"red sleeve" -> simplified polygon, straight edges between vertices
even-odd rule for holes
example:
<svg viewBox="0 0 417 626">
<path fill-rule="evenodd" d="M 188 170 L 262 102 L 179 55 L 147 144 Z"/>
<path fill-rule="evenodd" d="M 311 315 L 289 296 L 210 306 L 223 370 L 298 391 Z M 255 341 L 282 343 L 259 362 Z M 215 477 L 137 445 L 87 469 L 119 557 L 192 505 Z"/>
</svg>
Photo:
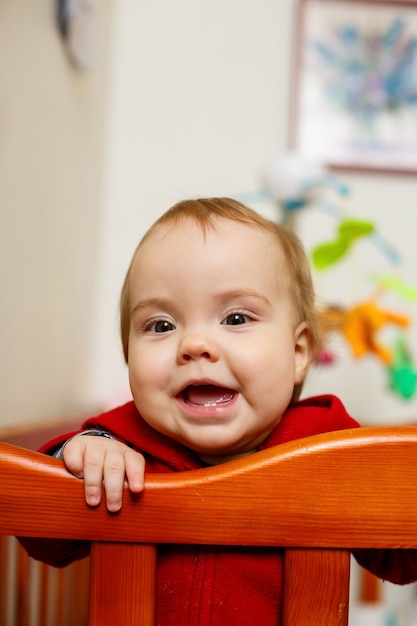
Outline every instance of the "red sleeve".
<svg viewBox="0 0 417 626">
<path fill-rule="evenodd" d="M 29 538 L 18 537 L 19 542 L 31 557 L 52 566 L 61 568 L 66 566 L 74 561 L 81 559 L 89 555 L 90 549 L 90 542 L 88 541 L 59 539 Z"/>
<path fill-rule="evenodd" d="M 62 435 L 60 435 L 53 439 L 47 442 L 40 447 L 38 451 L 45 454 L 52 455 L 62 447 L 65 442 L 69 439 L 83 431 L 79 430 L 73 432 Z"/>
<path fill-rule="evenodd" d="M 417 581 L 417 549 L 393 549 L 389 550 L 379 549 L 362 549 L 352 551 L 355 558 L 360 565 L 381 579 L 397 584 L 402 585 Z"/>
</svg>

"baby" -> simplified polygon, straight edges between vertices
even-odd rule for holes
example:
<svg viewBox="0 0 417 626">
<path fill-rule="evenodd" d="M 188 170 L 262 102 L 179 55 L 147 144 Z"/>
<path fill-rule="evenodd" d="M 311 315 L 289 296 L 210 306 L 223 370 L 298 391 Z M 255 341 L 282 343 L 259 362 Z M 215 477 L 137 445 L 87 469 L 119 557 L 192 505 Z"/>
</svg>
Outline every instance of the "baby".
<svg viewBox="0 0 417 626">
<path fill-rule="evenodd" d="M 184 471 L 225 462 L 299 437 L 358 426 L 336 397 L 325 396 L 299 401 L 302 385 L 315 354 L 320 347 L 320 334 L 308 259 L 296 235 L 229 198 L 207 198 L 180 202 L 158 219 L 142 239 L 133 256 L 121 293 L 121 333 L 133 401 L 85 422 L 82 432 L 48 443 L 42 450 L 63 458 L 67 470 L 84 481 L 86 502 L 97 507 L 104 491 L 107 507 L 112 513 L 121 509 L 125 482 L 133 493 L 142 491 L 145 470 L 153 472 Z M 181 624 L 258 626 L 279 625 L 281 594 L 282 555 L 279 549 L 202 546 L 164 546 L 159 550 L 157 624 L 177 626 Z M 401 564 L 378 551 L 363 551 L 356 555 L 359 561 L 384 578 L 404 582 L 417 577 L 417 561 L 412 551 L 402 551 L 405 556 Z M 88 544 L 66 542 L 51 544 L 26 540 L 30 554 L 54 565 L 63 565 L 88 553 Z"/>
</svg>

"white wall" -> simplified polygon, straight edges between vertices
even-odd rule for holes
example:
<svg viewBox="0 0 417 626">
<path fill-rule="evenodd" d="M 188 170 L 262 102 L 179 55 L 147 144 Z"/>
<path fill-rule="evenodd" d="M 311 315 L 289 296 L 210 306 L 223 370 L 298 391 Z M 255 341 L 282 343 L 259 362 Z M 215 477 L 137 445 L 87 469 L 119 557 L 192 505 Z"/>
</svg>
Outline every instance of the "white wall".
<svg viewBox="0 0 417 626">
<path fill-rule="evenodd" d="M 8 425 L 62 415 L 79 409 L 85 402 L 96 286 L 98 240 L 100 236 L 103 152 L 105 124 L 109 31 L 112 4 L 110 0 L 96 3 L 93 54 L 94 71 L 89 74 L 80 74 L 69 63 L 54 23 L 54 2 L 50 0 L 1 0 L 0 5 L 0 239 L 0 270 L 2 291 L 0 309 L 0 425 Z"/>
</svg>

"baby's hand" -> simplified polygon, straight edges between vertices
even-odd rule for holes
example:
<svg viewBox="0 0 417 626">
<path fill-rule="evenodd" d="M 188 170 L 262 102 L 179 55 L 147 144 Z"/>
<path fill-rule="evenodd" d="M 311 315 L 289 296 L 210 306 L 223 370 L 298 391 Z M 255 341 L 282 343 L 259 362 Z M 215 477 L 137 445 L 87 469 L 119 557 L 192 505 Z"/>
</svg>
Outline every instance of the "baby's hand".
<svg viewBox="0 0 417 626">
<path fill-rule="evenodd" d="M 126 479 L 130 491 L 137 493 L 142 491 L 144 483 L 144 472 L 145 464 L 143 456 L 122 443 L 108 438 L 88 435 L 75 436 L 66 444 L 63 453 L 63 458 L 67 469 L 76 477 L 84 479 L 86 503 L 92 506 L 96 506 L 100 503 L 103 484 L 105 489 L 107 509 L 112 512 L 116 512 L 121 509 L 124 484 Z"/>
</svg>

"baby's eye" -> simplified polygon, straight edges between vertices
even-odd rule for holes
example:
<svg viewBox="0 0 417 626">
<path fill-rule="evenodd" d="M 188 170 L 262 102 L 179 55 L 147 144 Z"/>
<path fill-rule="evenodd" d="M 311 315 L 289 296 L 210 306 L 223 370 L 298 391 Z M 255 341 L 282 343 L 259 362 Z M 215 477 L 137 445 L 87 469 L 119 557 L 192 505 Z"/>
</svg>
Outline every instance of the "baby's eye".
<svg viewBox="0 0 417 626">
<path fill-rule="evenodd" d="M 156 321 L 150 321 L 146 326 L 146 330 L 148 330 L 155 333 L 160 333 L 171 332 L 169 331 L 175 330 L 175 326 L 170 322 L 166 320 L 158 320 Z"/>
<path fill-rule="evenodd" d="M 222 323 L 225 325 L 241 325 L 249 322 L 251 318 L 247 315 L 242 313 L 236 312 L 235 312 L 226 316 L 225 320 Z"/>
</svg>

